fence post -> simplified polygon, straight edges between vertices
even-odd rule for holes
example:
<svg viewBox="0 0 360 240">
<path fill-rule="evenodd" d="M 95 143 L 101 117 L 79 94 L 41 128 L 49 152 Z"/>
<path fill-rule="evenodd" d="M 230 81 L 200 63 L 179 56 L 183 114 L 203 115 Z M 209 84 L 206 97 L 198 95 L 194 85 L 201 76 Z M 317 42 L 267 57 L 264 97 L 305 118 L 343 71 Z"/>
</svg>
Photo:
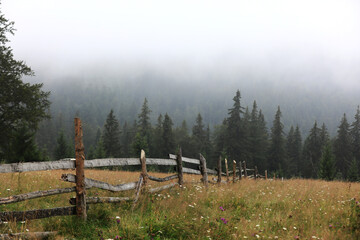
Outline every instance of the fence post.
<svg viewBox="0 0 360 240">
<path fill-rule="evenodd" d="M 243 161 L 244 167 L 244 177 L 247 178 L 247 174 L 246 161 Z"/>
<path fill-rule="evenodd" d="M 257 166 L 255 166 L 254 169 L 254 175 L 256 181 L 258 174 Z"/>
<path fill-rule="evenodd" d="M 143 183 L 141 184 L 145 187 L 148 181 L 148 178 L 146 164 L 146 159 L 145 152 L 146 151 L 142 150 L 141 151 L 140 159 L 142 172 L 141 174 L 143 178 Z"/>
<path fill-rule="evenodd" d="M 217 183 L 221 184 L 219 183 L 221 183 L 221 174 L 222 170 L 221 167 L 222 169 L 221 162 L 221 155 L 218 160 L 218 167 L 217 172 L 218 170 L 218 176 Z"/>
<path fill-rule="evenodd" d="M 84 162 L 85 158 L 84 151 L 84 147 L 82 139 L 83 134 L 82 129 L 81 121 L 79 117 L 74 119 L 75 125 L 75 141 L 76 173 L 76 210 L 77 216 L 82 218 L 84 220 L 88 219 L 87 218 L 86 207 L 86 198 L 85 185 Z"/>
<path fill-rule="evenodd" d="M 233 160 L 233 183 L 237 182 L 236 181 L 236 162 L 237 161 Z"/>
<path fill-rule="evenodd" d="M 242 178 L 242 163 L 243 162 L 239 161 L 239 180 L 243 179 Z M 234 161 L 235 161 L 235 160 L 234 159 Z"/>
<path fill-rule="evenodd" d="M 204 184 L 207 189 L 208 186 L 208 177 L 207 172 L 206 159 L 202 156 L 201 152 L 199 155 L 200 161 L 200 172 L 201 170 L 203 184 Z"/>
<path fill-rule="evenodd" d="M 182 151 L 180 147 L 179 149 L 176 160 L 177 160 L 177 164 L 178 178 L 179 179 L 178 182 L 180 186 L 182 186 L 184 182 L 183 180 L 183 176 L 182 159 Z"/>
<path fill-rule="evenodd" d="M 225 159 L 225 165 L 227 180 L 228 183 L 229 181 L 229 177 L 228 164 L 226 157 Z"/>
<path fill-rule="evenodd" d="M 265 180 L 267 180 L 267 170 L 265 170 Z"/>
</svg>

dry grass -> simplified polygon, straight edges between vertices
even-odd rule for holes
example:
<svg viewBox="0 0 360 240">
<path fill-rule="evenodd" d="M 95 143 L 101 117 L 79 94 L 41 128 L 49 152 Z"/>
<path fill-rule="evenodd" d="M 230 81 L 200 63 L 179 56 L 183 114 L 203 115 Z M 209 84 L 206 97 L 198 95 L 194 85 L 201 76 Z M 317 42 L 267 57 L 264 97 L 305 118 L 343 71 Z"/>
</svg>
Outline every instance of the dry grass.
<svg viewBox="0 0 360 240">
<path fill-rule="evenodd" d="M 186 175 L 184 180 L 191 183 L 185 184 L 183 188 L 176 188 L 156 194 L 147 194 L 143 195 L 135 210 L 131 212 L 131 203 L 92 205 L 89 212 L 89 222 L 85 225 L 78 222 L 75 217 L 60 217 L 16 223 L 0 224 L 0 231 L 7 232 L 55 230 L 60 230 L 59 240 L 64 237 L 87 238 L 97 239 L 102 238 L 113 238 L 120 236 L 130 239 L 250 239 L 262 238 L 269 239 L 351 239 L 357 238 L 351 230 L 350 214 L 353 210 L 350 203 L 351 198 L 359 198 L 360 188 L 360 183 L 328 182 L 316 180 L 286 180 L 282 181 L 244 180 L 235 184 L 210 185 L 207 190 L 198 182 L 200 178 L 196 176 Z M 0 174 L 0 197 L 53 188 L 71 187 L 73 184 L 60 181 L 61 174 L 72 171 L 46 171 L 38 172 Z M 68 200 L 74 193 L 60 195 L 26 201 L 18 203 L 0 206 L 0 211 L 7 211 L 68 206 Z M 86 170 L 86 177 L 117 184 L 138 180 L 139 173 L 131 172 L 96 170 Z M 121 193 L 113 193 L 96 189 L 92 189 L 88 191 L 88 196 L 131 196 L 135 192 Z M 169 174 L 153 173 L 154 176 L 163 177 Z M 164 185 L 151 182 L 151 187 Z M 120 224 L 116 220 L 116 216 L 120 217 Z"/>
</svg>

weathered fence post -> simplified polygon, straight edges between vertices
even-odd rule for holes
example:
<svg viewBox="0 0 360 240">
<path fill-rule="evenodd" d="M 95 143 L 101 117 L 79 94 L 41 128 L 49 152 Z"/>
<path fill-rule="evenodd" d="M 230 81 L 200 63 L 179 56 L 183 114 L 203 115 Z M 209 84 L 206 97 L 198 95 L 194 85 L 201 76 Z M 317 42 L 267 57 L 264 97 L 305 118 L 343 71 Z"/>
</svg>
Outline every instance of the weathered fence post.
<svg viewBox="0 0 360 240">
<path fill-rule="evenodd" d="M 143 183 L 141 184 L 145 187 L 148 181 L 148 178 L 146 164 L 146 159 L 145 152 L 146 151 L 142 150 L 141 151 L 140 159 L 142 172 L 141 174 L 143 178 Z"/>
<path fill-rule="evenodd" d="M 265 170 L 265 180 L 267 180 L 267 170 Z"/>
<path fill-rule="evenodd" d="M 239 180 L 243 179 L 242 178 L 242 163 L 243 162 L 239 161 Z M 234 161 L 235 161 L 235 160 L 234 159 Z"/>
<path fill-rule="evenodd" d="M 221 159 L 221 155 L 218 160 L 218 169 L 217 167 L 218 176 L 217 183 L 219 183 L 220 185 L 221 181 L 221 174 L 222 170 Z"/>
<path fill-rule="evenodd" d="M 247 178 L 247 174 L 246 161 L 243 161 L 244 169 L 244 177 Z"/>
<path fill-rule="evenodd" d="M 257 165 L 256 167 L 255 165 L 254 170 L 254 175 L 255 181 L 257 179 L 258 175 Z"/>
<path fill-rule="evenodd" d="M 207 172 L 206 159 L 202 156 L 201 152 L 199 155 L 200 163 L 200 171 L 202 175 L 202 181 L 206 188 L 207 186 L 208 188 L 208 177 Z"/>
<path fill-rule="evenodd" d="M 236 162 L 237 161 L 233 160 L 233 183 L 237 182 L 236 181 Z"/>
<path fill-rule="evenodd" d="M 178 152 L 176 160 L 177 160 L 177 164 L 178 178 L 179 179 L 178 182 L 180 186 L 182 186 L 184 182 L 183 180 L 183 176 L 182 159 L 182 152 L 181 147 Z"/>
<path fill-rule="evenodd" d="M 81 121 L 78 117 L 74 119 L 75 125 L 75 141 L 76 173 L 76 210 L 77 216 L 82 218 L 84 220 L 88 219 L 87 218 L 86 207 L 86 198 L 85 185 L 84 162 L 85 158 L 84 151 L 84 147 L 82 139 L 83 134 L 82 129 Z"/>
<path fill-rule="evenodd" d="M 229 177 L 228 164 L 226 157 L 225 159 L 225 165 L 227 180 L 228 183 L 229 181 Z"/>
</svg>

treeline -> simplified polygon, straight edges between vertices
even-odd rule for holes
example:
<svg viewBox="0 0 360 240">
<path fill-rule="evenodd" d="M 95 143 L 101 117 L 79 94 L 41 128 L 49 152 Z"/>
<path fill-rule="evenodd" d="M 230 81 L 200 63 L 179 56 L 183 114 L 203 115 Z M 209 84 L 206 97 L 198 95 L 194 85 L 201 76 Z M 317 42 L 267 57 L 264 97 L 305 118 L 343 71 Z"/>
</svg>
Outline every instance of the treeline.
<svg viewBox="0 0 360 240">
<path fill-rule="evenodd" d="M 206 158 L 210 167 L 214 167 L 219 155 L 224 158 L 245 161 L 249 167 L 257 166 L 260 171 L 268 170 L 280 177 L 296 177 L 332 179 L 344 179 L 354 181 L 358 181 L 360 157 L 360 111 L 358 107 L 353 123 L 349 124 L 345 113 L 339 124 L 337 134 L 334 138 L 330 138 L 325 122 L 320 127 L 316 121 L 303 142 L 299 126 L 291 126 L 289 131 L 285 134 L 280 106 L 275 114 L 271 129 L 267 129 L 267 125 L 262 112 L 255 100 L 251 108 L 242 106 L 240 91 L 237 91 L 233 99 L 233 106 L 228 111 L 228 116 L 211 131 L 209 126 L 204 123 L 201 114 L 199 113 L 193 126 L 189 127 L 185 119 L 180 126 L 174 127 L 172 118 L 166 113 L 158 115 L 157 123 L 153 127 L 150 120 L 151 111 L 146 97 L 136 120 L 132 123 L 124 122 L 122 126 L 114 114 L 113 110 L 108 114 L 103 128 L 97 130 L 95 143 L 87 147 L 87 159 L 110 157 L 138 157 L 140 150 L 144 149 L 149 157 L 155 157 L 166 158 L 169 153 L 175 153 L 181 146 L 184 156 L 195 157 L 201 152 Z M 63 132 L 59 133 L 55 155 L 57 159 L 73 156 L 71 144 L 66 139 Z"/>
</svg>

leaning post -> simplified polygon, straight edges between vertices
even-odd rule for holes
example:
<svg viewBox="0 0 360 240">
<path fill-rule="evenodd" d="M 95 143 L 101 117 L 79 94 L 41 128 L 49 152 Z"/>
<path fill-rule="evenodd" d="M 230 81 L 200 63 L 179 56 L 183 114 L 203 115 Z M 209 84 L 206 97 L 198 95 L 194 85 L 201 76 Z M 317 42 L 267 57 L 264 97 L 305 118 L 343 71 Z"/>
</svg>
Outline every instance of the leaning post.
<svg viewBox="0 0 360 240">
<path fill-rule="evenodd" d="M 267 170 L 265 170 L 265 180 L 267 180 Z"/>
<path fill-rule="evenodd" d="M 202 175 L 202 181 L 206 188 L 208 187 L 208 177 L 207 172 L 206 159 L 202 156 L 201 152 L 199 155 L 200 163 L 200 171 Z"/>
<path fill-rule="evenodd" d="M 184 184 L 183 177 L 182 159 L 182 151 L 180 147 L 179 149 L 176 160 L 177 160 L 177 164 L 178 178 L 179 179 L 178 182 L 181 187 Z"/>
<path fill-rule="evenodd" d="M 222 170 L 221 167 L 222 169 L 221 162 L 221 155 L 218 160 L 218 169 L 217 167 L 218 176 L 217 183 L 219 183 L 220 185 L 221 181 L 221 174 Z"/>
<path fill-rule="evenodd" d="M 141 151 L 140 159 L 142 172 L 141 174 L 143 178 L 143 187 L 145 187 L 148 181 L 148 177 L 146 165 L 146 157 L 145 152 L 146 151 L 142 150 Z"/>
<path fill-rule="evenodd" d="M 226 157 L 225 159 L 225 165 L 227 180 L 228 183 L 229 181 L 229 176 L 228 163 Z"/>
<path fill-rule="evenodd" d="M 76 174 L 76 212 L 77 216 L 82 218 L 84 220 L 88 219 L 87 218 L 86 207 L 86 198 L 85 185 L 84 162 L 85 158 L 84 151 L 84 147 L 82 139 L 83 134 L 82 129 L 81 121 L 79 117 L 74 119 L 75 125 L 75 142 Z"/>
<path fill-rule="evenodd" d="M 244 177 L 247 178 L 247 174 L 246 161 L 243 161 L 244 169 Z"/>
<path fill-rule="evenodd" d="M 233 183 L 237 182 L 236 181 L 236 162 L 237 161 L 233 160 Z"/>
</svg>

